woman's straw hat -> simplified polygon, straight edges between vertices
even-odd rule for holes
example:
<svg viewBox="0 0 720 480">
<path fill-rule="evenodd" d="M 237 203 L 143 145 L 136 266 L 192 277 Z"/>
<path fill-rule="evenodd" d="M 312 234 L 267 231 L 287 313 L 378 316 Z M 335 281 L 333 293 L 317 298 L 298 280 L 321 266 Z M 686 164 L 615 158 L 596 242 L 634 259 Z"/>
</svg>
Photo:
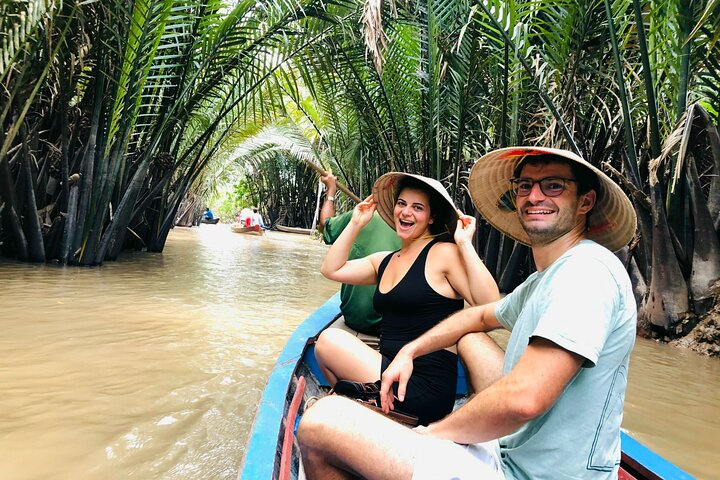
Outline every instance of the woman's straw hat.
<svg viewBox="0 0 720 480">
<path fill-rule="evenodd" d="M 445 224 L 446 228 L 445 231 L 453 238 L 459 216 L 456 208 L 452 200 L 444 186 L 437 180 L 419 175 L 399 172 L 391 172 L 381 176 L 376 182 L 373 188 L 373 198 L 376 205 L 376 210 L 382 218 L 391 228 L 395 229 L 395 223 L 393 215 L 394 208 L 398 194 L 397 187 L 404 177 L 411 177 L 425 184 L 432 190 L 438 193 L 442 200 L 447 203 L 445 212 L 430 211 L 435 223 Z M 445 215 L 439 219 L 438 214 Z"/>
<path fill-rule="evenodd" d="M 530 240 L 520 223 L 516 210 L 510 182 L 519 163 L 528 156 L 537 155 L 553 155 L 581 165 L 592 171 L 598 177 L 599 187 L 596 203 L 588 218 L 587 238 L 593 240 L 611 250 L 616 251 L 628 244 L 636 230 L 636 214 L 631 202 L 619 186 L 600 170 L 572 152 L 558 149 L 539 147 L 512 147 L 495 150 L 482 156 L 471 169 L 468 186 L 473 203 L 483 217 L 499 231 L 523 244 L 530 245 Z"/>
</svg>

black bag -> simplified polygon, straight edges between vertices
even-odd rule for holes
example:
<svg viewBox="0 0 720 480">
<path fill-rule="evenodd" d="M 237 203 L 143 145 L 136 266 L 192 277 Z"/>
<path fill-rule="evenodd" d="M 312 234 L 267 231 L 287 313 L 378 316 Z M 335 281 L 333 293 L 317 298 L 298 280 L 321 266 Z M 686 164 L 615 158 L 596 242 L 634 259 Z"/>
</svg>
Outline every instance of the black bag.
<svg viewBox="0 0 720 480">
<path fill-rule="evenodd" d="M 336 394 L 357 400 L 361 404 L 393 420 L 410 427 L 418 426 L 418 417 L 395 410 L 391 410 L 387 414 L 381 409 L 380 394 L 381 381 L 366 383 L 357 382 L 348 380 L 338 380 L 333 388 L 331 389 L 330 394 Z"/>
<path fill-rule="evenodd" d="M 379 380 L 373 383 L 363 383 L 347 380 L 338 380 L 335 385 L 331 390 L 331 394 L 333 393 L 355 399 L 365 401 L 373 401 L 378 407 L 380 403 L 379 397 L 381 381 Z"/>
</svg>

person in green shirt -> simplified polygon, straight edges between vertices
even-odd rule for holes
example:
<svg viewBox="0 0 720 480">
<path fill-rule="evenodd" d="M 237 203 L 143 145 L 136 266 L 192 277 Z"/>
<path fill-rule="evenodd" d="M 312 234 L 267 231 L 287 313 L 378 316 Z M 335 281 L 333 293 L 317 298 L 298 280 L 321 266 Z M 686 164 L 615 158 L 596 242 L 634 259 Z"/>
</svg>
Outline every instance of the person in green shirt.
<svg viewBox="0 0 720 480">
<path fill-rule="evenodd" d="M 377 337 L 380 332 L 380 324 L 381 316 L 373 309 L 373 297 L 376 285 L 356 285 L 342 284 L 340 293 L 341 301 L 340 310 L 345 322 L 338 322 L 340 328 L 347 327 L 356 333 L 358 337 L 372 345 L 377 346 Z M 362 258 L 373 253 L 384 251 L 393 251 L 400 248 L 401 243 L 395 231 L 387 225 L 376 212 L 371 220 L 358 235 L 352 246 L 349 259 Z M 326 196 L 320 214 L 320 220 L 318 228 L 326 244 L 331 245 L 335 242 L 352 218 L 352 211 L 336 216 L 334 203 L 337 190 L 336 177 L 331 173 L 320 177 L 326 188 Z"/>
</svg>

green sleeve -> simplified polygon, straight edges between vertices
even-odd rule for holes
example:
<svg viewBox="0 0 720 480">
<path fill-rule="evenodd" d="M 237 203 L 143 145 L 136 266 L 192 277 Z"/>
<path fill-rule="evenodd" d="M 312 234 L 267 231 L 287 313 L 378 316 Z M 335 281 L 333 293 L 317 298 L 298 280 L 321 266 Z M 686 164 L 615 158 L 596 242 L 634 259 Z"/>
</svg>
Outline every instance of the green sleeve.
<svg viewBox="0 0 720 480">
<path fill-rule="evenodd" d="M 329 245 L 334 243 L 345 228 L 349 223 L 352 217 L 352 210 L 347 212 L 327 219 L 323 231 L 323 239 L 325 243 Z"/>
</svg>

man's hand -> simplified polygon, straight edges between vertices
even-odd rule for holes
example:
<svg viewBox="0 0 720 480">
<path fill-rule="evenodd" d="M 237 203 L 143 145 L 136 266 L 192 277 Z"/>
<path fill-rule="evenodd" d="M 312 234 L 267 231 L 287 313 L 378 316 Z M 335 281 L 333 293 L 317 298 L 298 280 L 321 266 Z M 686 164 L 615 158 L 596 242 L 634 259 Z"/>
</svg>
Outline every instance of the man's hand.
<svg viewBox="0 0 720 480">
<path fill-rule="evenodd" d="M 474 216 L 466 215 L 458 211 L 459 218 L 458 221 L 454 236 L 455 242 L 457 245 L 461 245 L 467 242 L 472 242 L 476 227 L 476 220 Z"/>
<path fill-rule="evenodd" d="M 335 175 L 329 172 L 325 175 L 321 175 L 320 178 L 321 181 L 325 186 L 328 191 L 328 195 L 334 195 L 337 188 Z"/>
<path fill-rule="evenodd" d="M 404 401 L 407 383 L 413 371 L 413 357 L 402 348 L 398 353 L 394 359 L 383 373 L 381 377 L 381 384 L 380 397 L 382 410 L 386 413 L 394 409 L 394 393 L 391 385 L 398 381 L 398 395 L 397 397 L 400 402 Z"/>
</svg>

